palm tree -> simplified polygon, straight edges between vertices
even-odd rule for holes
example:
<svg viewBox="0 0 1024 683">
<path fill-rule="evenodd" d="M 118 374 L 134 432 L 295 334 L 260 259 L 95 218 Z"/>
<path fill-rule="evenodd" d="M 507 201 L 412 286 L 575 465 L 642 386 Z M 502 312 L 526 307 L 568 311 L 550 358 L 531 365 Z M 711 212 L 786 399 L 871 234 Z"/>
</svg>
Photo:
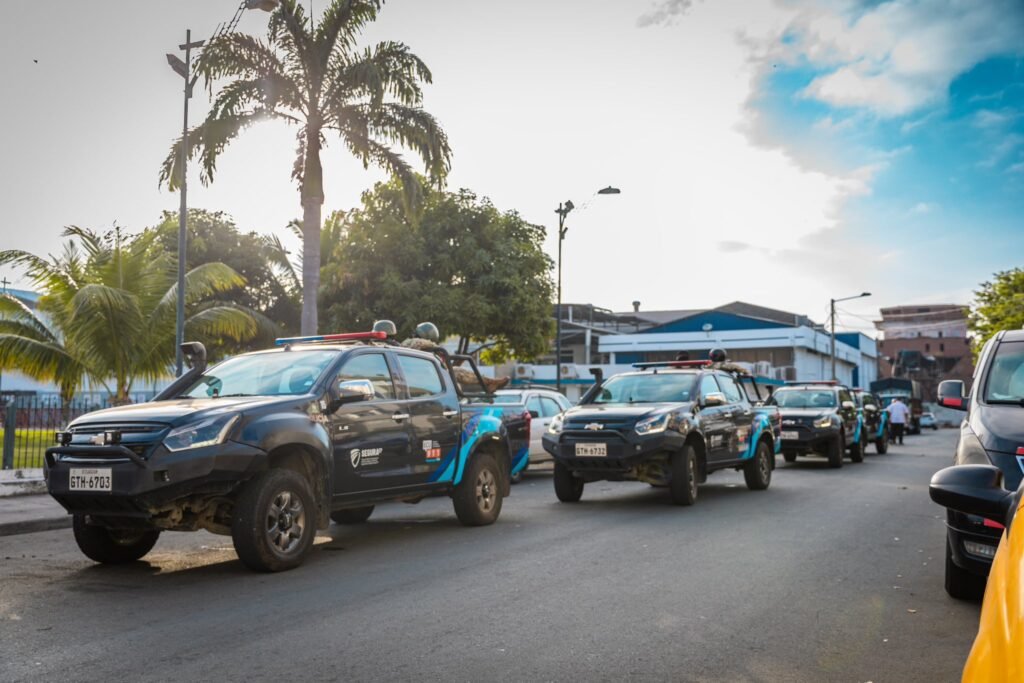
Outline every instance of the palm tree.
<svg viewBox="0 0 1024 683">
<path fill-rule="evenodd" d="M 87 378 L 106 388 L 115 403 L 127 402 L 135 379 L 155 380 L 168 376 L 173 362 L 177 292 L 174 257 L 155 247 L 157 234 L 150 230 L 139 236 L 124 236 L 118 228 L 105 236 L 79 227 L 68 227 L 63 236 L 70 237 L 61 256 L 45 258 L 20 250 L 0 251 L 0 265 L 22 266 L 34 285 L 44 293 L 35 312 L 10 295 L 0 297 L 0 370 L 16 369 L 37 380 L 57 383 L 63 401 L 69 401 Z M 261 322 L 252 312 L 232 304 L 213 301 L 211 297 L 244 284 L 242 277 L 221 263 L 207 263 L 192 270 L 186 275 L 187 335 L 214 345 L 224 339 L 243 342 L 261 332 Z"/>
<path fill-rule="evenodd" d="M 440 183 L 449 170 L 451 152 L 447 137 L 435 118 L 422 109 L 422 84 L 431 82 L 431 74 L 425 64 L 402 43 L 388 41 L 360 50 L 355 42 L 363 27 L 375 20 L 384 0 L 333 0 L 315 27 L 297 0 L 283 0 L 270 17 L 267 42 L 238 32 L 223 35 L 206 46 L 198 67 L 212 93 L 212 82 L 225 77 L 234 79 L 221 88 L 205 121 L 189 133 L 188 158 L 200 154 L 202 182 L 211 183 L 218 157 L 229 142 L 252 123 L 272 118 L 298 126 L 298 147 L 292 174 L 299 185 L 303 213 L 302 302 L 301 333 L 317 333 L 317 295 L 319 287 L 321 208 L 325 197 L 321 158 L 328 130 L 338 135 L 346 147 L 368 168 L 372 162 L 400 178 L 410 210 L 419 204 L 420 186 L 414 170 L 394 146 L 408 148 L 420 157 L 430 178 Z M 162 165 L 160 177 L 173 191 L 181 177 L 181 145 L 179 139 Z"/>
</svg>

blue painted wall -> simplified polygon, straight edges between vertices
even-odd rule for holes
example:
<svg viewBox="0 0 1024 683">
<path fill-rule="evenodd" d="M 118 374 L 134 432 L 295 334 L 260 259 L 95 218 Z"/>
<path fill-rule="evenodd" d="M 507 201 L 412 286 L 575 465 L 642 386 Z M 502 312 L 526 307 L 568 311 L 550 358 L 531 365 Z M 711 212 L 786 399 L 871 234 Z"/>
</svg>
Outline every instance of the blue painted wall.
<svg viewBox="0 0 1024 683">
<path fill-rule="evenodd" d="M 862 337 L 860 333 L 837 333 L 836 336 L 837 341 L 841 342 L 856 349 L 860 349 L 861 348 L 860 344 Z"/>
<path fill-rule="evenodd" d="M 657 333 L 700 332 L 705 324 L 711 324 L 714 331 L 726 331 L 787 328 L 793 326 L 780 323 L 715 311 L 708 311 L 642 331 L 642 334 Z"/>
</svg>

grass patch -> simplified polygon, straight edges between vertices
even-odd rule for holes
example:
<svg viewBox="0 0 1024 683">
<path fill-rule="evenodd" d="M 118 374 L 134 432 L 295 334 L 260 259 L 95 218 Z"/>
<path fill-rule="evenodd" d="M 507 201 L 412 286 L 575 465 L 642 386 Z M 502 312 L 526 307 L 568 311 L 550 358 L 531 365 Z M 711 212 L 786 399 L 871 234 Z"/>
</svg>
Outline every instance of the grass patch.
<svg viewBox="0 0 1024 683">
<path fill-rule="evenodd" d="M 13 460 L 13 469 L 42 468 L 45 450 L 51 446 L 55 445 L 53 439 L 54 429 L 15 429 Z M 0 444 L 4 444 L 4 429 L 0 427 Z"/>
</svg>

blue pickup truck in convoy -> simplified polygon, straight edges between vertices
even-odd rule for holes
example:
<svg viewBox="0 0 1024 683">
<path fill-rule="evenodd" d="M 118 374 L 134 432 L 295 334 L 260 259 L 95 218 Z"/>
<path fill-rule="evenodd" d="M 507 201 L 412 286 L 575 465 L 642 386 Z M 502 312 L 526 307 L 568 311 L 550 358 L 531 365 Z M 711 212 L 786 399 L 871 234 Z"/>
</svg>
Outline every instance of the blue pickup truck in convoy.
<svg viewBox="0 0 1024 683">
<path fill-rule="evenodd" d="M 398 346 L 385 331 L 280 339 L 275 349 L 238 355 L 207 369 L 203 345 L 194 342 L 182 345 L 192 369 L 150 402 L 107 409 L 84 415 L 56 434 L 58 445 L 46 451 L 45 469 L 49 492 L 73 515 L 73 534 L 83 554 L 100 563 L 136 561 L 150 551 L 162 532 L 203 530 L 231 536 L 240 559 L 250 568 L 270 572 L 299 566 L 311 547 L 318 527 L 366 522 L 379 502 L 396 501 L 415 503 L 428 496 L 451 496 L 459 522 L 471 526 L 491 524 L 498 519 L 513 471 L 513 451 L 498 408 L 467 404 L 470 398 L 454 379 L 453 360 L 469 364 L 479 377 L 471 358 L 435 354 Z"/>
</svg>

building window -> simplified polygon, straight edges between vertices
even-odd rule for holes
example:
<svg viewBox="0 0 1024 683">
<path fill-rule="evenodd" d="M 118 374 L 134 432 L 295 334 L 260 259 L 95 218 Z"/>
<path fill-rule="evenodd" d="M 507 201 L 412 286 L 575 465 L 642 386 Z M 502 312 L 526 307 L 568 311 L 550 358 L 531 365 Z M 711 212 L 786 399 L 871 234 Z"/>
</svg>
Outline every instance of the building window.
<svg viewBox="0 0 1024 683">
<path fill-rule="evenodd" d="M 930 345 L 931 344 L 927 343 L 925 345 L 925 350 L 926 352 L 930 351 Z"/>
<path fill-rule="evenodd" d="M 944 343 L 940 343 L 939 348 L 940 348 L 940 352 L 944 352 Z"/>
<path fill-rule="evenodd" d="M 938 332 L 938 337 L 942 338 L 943 336 L 943 332 L 944 331 L 940 330 Z"/>
</svg>

